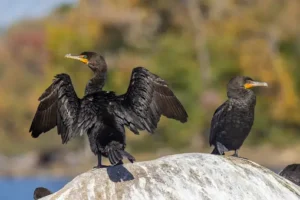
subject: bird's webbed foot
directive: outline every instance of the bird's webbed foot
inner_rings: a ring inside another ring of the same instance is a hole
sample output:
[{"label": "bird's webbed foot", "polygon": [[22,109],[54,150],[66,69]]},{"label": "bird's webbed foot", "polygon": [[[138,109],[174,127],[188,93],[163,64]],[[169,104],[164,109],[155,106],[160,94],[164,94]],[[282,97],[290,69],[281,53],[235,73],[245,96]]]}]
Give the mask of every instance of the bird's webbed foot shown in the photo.
[{"label": "bird's webbed foot", "polygon": [[97,155],[98,159],[98,165],[92,168],[95,168],[93,169],[98,168],[105,168],[109,167],[106,165],[102,165],[102,161],[101,154],[99,154]]},{"label": "bird's webbed foot", "polygon": [[235,153],[232,155],[231,156],[235,157],[239,157],[238,154],[238,150],[235,150]]},{"label": "bird's webbed foot", "polygon": [[238,150],[235,150],[235,153],[232,155],[231,156],[243,159],[248,160],[247,158],[241,157],[238,155]]}]

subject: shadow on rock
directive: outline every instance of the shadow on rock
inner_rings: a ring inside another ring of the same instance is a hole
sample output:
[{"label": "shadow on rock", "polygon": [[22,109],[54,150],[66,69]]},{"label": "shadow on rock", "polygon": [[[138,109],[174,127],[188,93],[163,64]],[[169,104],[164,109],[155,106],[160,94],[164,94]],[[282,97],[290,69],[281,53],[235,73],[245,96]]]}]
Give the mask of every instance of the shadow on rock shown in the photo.
[{"label": "shadow on rock", "polygon": [[134,176],[122,165],[118,165],[116,166],[111,166],[107,168],[107,172],[110,179],[110,180],[114,182],[129,181],[134,179]]}]

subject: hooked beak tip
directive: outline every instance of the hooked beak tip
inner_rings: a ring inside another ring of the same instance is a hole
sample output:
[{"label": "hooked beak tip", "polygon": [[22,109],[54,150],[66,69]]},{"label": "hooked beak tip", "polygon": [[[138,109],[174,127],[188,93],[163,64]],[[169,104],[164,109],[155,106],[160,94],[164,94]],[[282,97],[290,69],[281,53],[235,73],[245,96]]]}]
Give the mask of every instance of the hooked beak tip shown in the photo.
[{"label": "hooked beak tip", "polygon": [[67,54],[63,57],[70,58],[71,54],[69,53]]}]

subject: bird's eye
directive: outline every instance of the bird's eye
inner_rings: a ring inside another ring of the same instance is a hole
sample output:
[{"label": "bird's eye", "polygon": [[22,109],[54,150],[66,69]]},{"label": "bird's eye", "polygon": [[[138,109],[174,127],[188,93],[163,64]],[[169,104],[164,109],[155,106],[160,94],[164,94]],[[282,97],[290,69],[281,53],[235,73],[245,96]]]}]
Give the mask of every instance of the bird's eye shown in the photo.
[{"label": "bird's eye", "polygon": [[83,55],[83,58],[87,59],[87,55]]}]

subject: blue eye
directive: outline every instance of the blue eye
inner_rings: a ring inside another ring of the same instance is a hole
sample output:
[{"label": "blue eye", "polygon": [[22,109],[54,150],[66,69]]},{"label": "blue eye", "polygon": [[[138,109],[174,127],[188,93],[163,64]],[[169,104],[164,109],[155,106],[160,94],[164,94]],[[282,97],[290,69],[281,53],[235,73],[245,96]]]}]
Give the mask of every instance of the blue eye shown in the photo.
[{"label": "blue eye", "polygon": [[87,55],[83,55],[83,58],[87,59]]}]

